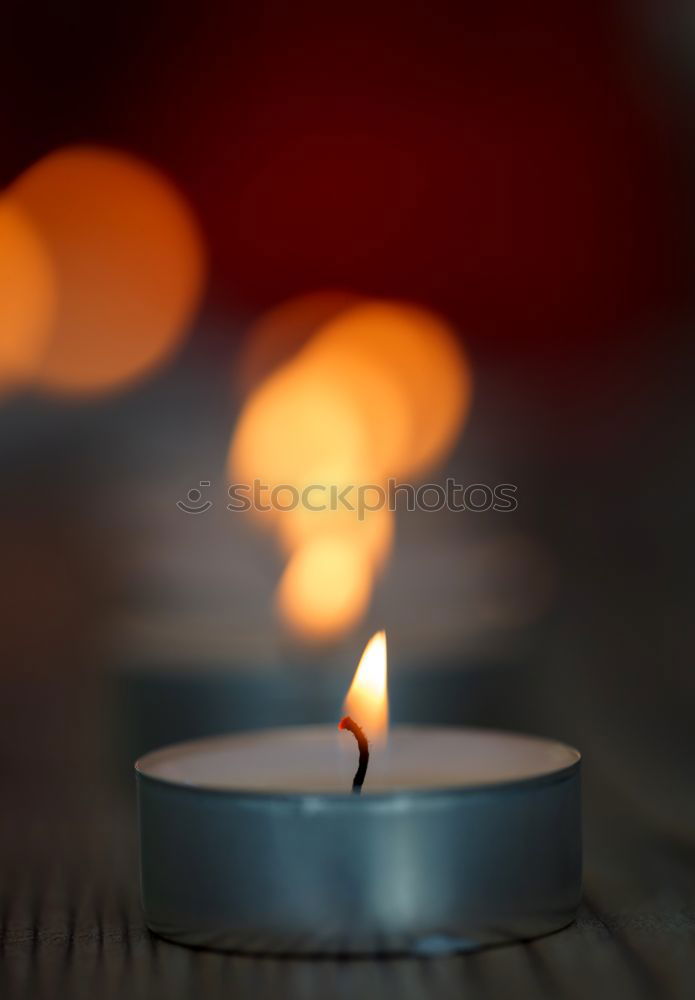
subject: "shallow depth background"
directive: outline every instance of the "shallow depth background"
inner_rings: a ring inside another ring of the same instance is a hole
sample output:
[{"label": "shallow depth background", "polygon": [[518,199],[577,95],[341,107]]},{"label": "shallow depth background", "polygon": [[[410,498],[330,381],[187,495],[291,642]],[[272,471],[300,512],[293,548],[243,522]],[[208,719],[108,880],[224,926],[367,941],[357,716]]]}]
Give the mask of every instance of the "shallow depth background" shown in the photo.
[{"label": "shallow depth background", "polygon": [[[198,991],[227,982],[272,995],[274,975],[240,959],[224,967],[151,942],[138,920],[131,765],[136,754],[173,739],[251,726],[336,720],[359,653],[373,625],[389,631],[393,720],[506,726],[568,740],[585,758],[587,903],[579,928],[527,959],[486,957],[431,966],[388,964],[389,983],[404,996],[509,988],[532,995],[686,995],[695,903],[691,860],[695,843],[692,571],[693,151],[695,20],[679,2],[552,5],[539,2],[431,5],[426,8],[208,4],[203,11],[156,4],[87,9],[71,3],[36,11],[11,3],[2,40],[0,183],[7,184],[40,155],[69,142],[102,142],[131,150],[164,168],[187,196],[201,221],[213,268],[207,298],[182,353],[156,375],[123,392],[86,403],[17,393],[0,401],[0,750],[3,801],[4,941],[10,986],[50,993],[60,975],[65,990],[185,996],[179,965]],[[329,650],[307,650],[285,638],[272,613],[272,594],[282,563],[270,542],[226,508],[224,458],[240,399],[233,386],[241,335],[262,310],[293,294],[336,286],[364,293],[416,299],[453,320],[472,361],[476,389],[470,420],[454,452],[431,480],[517,484],[519,505],[515,513],[400,513],[395,550],[363,625]],[[375,987],[382,974],[366,967],[343,974],[296,963],[286,981],[297,996]],[[201,480],[210,480],[211,511],[188,516],[175,507]]]}]

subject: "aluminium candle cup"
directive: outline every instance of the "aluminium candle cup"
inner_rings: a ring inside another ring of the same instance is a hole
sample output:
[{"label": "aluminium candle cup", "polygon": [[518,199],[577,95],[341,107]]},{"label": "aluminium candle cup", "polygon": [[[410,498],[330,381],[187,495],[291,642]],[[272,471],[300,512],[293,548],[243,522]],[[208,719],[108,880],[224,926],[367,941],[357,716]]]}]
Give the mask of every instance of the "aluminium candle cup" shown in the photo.
[{"label": "aluminium candle cup", "polygon": [[193,741],[149,753],[136,763],[141,849],[141,886],[146,921],[151,931],[178,943],[244,952],[291,954],[445,953],[540,936],[573,921],[581,892],[580,754],[574,749],[548,740],[487,730],[395,726],[386,749],[374,748],[362,796],[349,794],[357,758],[354,741],[331,725],[271,730]]}]

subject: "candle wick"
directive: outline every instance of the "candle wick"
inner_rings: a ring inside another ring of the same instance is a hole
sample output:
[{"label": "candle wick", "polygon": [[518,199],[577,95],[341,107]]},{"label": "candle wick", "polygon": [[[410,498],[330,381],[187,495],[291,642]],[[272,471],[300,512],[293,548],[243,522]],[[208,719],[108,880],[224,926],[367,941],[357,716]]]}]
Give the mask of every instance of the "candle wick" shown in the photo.
[{"label": "candle wick", "polygon": [[346,730],[352,733],[356,739],[359,751],[359,764],[353,780],[352,790],[353,794],[361,794],[362,785],[364,781],[369,761],[369,754],[368,741],[361,727],[348,716],[344,716],[337,727],[341,730]]}]

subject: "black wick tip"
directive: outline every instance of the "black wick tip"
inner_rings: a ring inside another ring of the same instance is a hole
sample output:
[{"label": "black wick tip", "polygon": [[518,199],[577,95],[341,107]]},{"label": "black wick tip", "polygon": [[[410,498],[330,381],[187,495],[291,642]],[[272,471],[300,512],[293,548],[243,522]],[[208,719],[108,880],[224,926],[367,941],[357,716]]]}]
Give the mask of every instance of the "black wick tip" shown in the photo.
[{"label": "black wick tip", "polygon": [[369,754],[368,741],[361,727],[348,716],[344,716],[337,727],[341,730],[346,730],[352,733],[356,739],[359,751],[359,764],[353,780],[352,790],[353,794],[360,794],[365,777],[369,761]]}]

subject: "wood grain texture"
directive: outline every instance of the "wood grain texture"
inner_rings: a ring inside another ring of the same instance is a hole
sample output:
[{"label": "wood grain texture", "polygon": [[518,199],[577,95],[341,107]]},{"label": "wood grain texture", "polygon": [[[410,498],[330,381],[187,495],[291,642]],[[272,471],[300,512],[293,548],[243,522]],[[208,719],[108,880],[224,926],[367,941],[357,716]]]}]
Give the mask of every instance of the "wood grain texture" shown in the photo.
[{"label": "wood grain texture", "polygon": [[134,812],[128,803],[116,800],[82,808],[79,821],[57,814],[16,816],[2,831],[2,863],[0,995],[4,997],[129,998],[145,1000],[225,997],[279,1000],[382,998],[405,1000],[466,998],[602,1000],[693,997],[692,977],[695,966],[695,872],[689,847],[652,833],[645,822],[613,810],[603,840],[594,829],[587,852],[585,901],[574,926],[543,939],[454,957],[367,959],[360,960],[257,958],[188,949],[157,940],[145,927],[139,903]]}]

